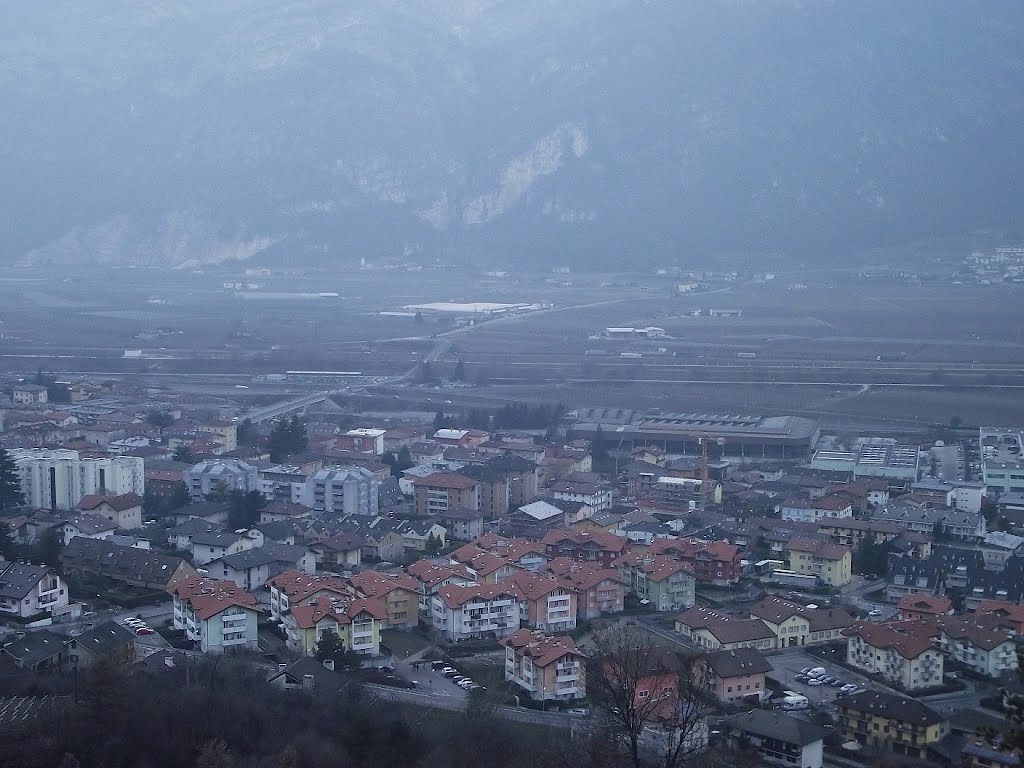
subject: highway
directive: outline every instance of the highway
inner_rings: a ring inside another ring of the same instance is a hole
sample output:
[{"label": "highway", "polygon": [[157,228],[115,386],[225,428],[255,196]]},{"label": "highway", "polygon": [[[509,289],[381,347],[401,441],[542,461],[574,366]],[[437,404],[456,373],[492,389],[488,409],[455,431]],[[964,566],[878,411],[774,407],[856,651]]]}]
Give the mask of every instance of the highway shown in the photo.
[{"label": "highway", "polygon": [[330,392],[322,391],[254,410],[246,414],[246,418],[255,424],[295,411],[300,410],[328,399]]}]

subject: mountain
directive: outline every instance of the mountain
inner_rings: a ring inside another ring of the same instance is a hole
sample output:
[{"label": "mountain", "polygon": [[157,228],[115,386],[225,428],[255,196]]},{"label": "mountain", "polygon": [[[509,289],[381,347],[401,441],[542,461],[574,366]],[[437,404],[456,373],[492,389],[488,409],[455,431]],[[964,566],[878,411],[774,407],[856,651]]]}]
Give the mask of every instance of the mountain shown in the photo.
[{"label": "mountain", "polygon": [[276,0],[108,0],[100,5],[50,0],[8,8],[0,33],[0,207],[0,262],[192,265],[243,259],[296,264],[396,257],[526,266],[566,263],[579,268],[695,262],[721,251],[780,252],[811,260],[840,260],[857,248],[980,229],[1020,231],[1024,62],[1020,50],[1024,5],[1013,0],[966,3],[950,0]]}]

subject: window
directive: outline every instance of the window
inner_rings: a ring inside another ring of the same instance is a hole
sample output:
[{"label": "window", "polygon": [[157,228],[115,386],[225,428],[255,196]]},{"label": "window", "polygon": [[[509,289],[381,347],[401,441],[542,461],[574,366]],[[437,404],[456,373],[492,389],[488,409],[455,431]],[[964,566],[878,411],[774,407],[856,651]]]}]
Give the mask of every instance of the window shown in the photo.
[{"label": "window", "polygon": [[644,699],[649,698],[650,692],[646,690],[642,690],[638,692],[638,696],[640,699]]}]

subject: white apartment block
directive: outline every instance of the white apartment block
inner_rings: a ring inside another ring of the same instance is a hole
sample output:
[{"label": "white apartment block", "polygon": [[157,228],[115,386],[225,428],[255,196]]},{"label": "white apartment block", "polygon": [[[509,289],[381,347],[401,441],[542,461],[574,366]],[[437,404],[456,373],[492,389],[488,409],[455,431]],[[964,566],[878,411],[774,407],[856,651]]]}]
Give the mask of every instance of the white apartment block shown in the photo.
[{"label": "white apartment block", "polygon": [[183,479],[193,502],[201,501],[218,489],[229,491],[237,490],[245,493],[261,490],[257,467],[240,460],[229,460],[227,461],[208,461],[200,462],[184,473]]},{"label": "white apartment block", "polygon": [[520,629],[520,606],[515,587],[510,588],[499,584],[482,584],[462,587],[451,585],[441,588],[431,599],[431,621],[433,628],[451,642],[484,638],[502,638]]},{"label": "white apartment block", "polygon": [[40,509],[61,510],[75,510],[83,497],[96,494],[117,495],[132,493],[143,496],[145,490],[144,465],[142,458],[128,457],[82,458],[75,450],[15,449],[8,452],[17,467],[20,483],[27,505]]},{"label": "white apartment block", "polygon": [[944,660],[942,652],[933,646],[929,633],[904,634],[882,625],[863,625],[847,639],[847,663],[871,673],[880,674],[888,682],[897,684],[907,691],[936,687],[942,685]]},{"label": "white apartment block", "polygon": [[312,509],[338,515],[352,514],[375,517],[378,511],[379,480],[374,473],[362,467],[330,467],[322,470],[307,479],[302,494],[301,504]]}]

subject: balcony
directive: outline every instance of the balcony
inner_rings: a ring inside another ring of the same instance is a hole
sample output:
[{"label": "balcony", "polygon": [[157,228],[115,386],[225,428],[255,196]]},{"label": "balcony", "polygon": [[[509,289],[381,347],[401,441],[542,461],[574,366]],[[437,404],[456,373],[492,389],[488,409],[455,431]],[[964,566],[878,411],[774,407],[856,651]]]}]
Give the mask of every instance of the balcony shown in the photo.
[{"label": "balcony", "polygon": [[576,686],[571,686],[569,687],[557,687],[555,690],[556,695],[561,696],[575,696],[580,694],[580,689]]},{"label": "balcony", "polygon": [[568,673],[564,674],[558,674],[556,677],[556,683],[572,683],[576,682],[579,678],[578,674],[572,673]]}]

